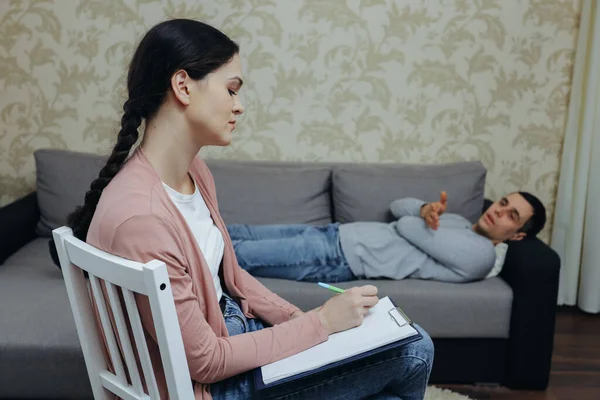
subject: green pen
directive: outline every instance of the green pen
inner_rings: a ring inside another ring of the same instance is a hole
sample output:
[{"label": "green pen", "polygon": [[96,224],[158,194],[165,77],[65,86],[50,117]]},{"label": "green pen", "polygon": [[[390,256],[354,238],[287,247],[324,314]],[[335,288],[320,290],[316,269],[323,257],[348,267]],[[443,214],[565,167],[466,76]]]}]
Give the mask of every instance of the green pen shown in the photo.
[{"label": "green pen", "polygon": [[318,285],[322,287],[333,291],[340,294],[345,292],[345,290],[328,284],[320,282],[318,282]]}]

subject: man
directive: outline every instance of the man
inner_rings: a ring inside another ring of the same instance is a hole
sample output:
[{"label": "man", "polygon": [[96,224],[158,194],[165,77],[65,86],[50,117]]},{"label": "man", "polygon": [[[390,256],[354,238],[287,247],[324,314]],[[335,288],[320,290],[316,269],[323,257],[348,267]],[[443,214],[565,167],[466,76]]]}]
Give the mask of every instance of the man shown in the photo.
[{"label": "man", "polygon": [[442,191],[439,202],[429,203],[413,198],[395,200],[390,207],[396,220],[390,223],[372,222],[335,223],[324,226],[300,225],[261,225],[253,226],[237,224],[227,226],[240,266],[255,276],[306,281],[338,282],[366,278],[383,278],[398,279],[411,278],[435,280],[449,282],[467,282],[485,278],[493,268],[496,260],[495,246],[503,242],[520,240],[527,236],[534,236],[542,230],[546,221],[545,207],[538,198],[527,192],[515,192],[507,195],[491,205],[474,225],[458,214],[446,214],[447,194]]}]

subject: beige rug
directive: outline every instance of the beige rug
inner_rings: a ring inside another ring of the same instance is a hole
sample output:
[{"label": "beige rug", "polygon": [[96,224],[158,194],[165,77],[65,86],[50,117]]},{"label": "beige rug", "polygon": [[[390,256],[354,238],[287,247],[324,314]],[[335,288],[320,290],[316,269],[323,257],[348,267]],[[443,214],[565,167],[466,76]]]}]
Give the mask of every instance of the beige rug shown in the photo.
[{"label": "beige rug", "polygon": [[425,400],[472,400],[470,397],[457,393],[451,391],[446,389],[441,389],[434,386],[428,386],[425,396]]}]

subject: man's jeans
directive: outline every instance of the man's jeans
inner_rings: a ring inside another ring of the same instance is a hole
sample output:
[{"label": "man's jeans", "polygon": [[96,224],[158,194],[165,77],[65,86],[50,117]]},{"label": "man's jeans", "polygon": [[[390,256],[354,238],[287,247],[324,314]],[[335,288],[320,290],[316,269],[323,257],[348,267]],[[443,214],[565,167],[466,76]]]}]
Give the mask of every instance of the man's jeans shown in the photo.
[{"label": "man's jeans", "polygon": [[[214,400],[237,400],[257,398],[274,399],[307,399],[316,400],[325,399],[330,400],[341,399],[346,400],[367,398],[373,400],[419,400],[423,399],[433,362],[434,350],[432,342],[428,334],[416,325],[414,327],[423,335],[423,339],[390,351],[373,355],[321,373],[277,386],[260,393],[255,393],[252,371],[229,378],[211,385],[210,389]],[[236,302],[224,294],[225,307],[224,316],[230,336],[264,329],[265,325],[260,320],[254,319],[249,320],[244,316]]]},{"label": "man's jeans", "polygon": [[334,223],[324,226],[316,226],[300,224],[290,225],[253,225],[234,224],[226,226],[233,243],[239,265],[254,276],[262,277],[315,282],[321,281],[333,283],[357,279],[351,270],[341,248],[339,237],[339,223]]}]

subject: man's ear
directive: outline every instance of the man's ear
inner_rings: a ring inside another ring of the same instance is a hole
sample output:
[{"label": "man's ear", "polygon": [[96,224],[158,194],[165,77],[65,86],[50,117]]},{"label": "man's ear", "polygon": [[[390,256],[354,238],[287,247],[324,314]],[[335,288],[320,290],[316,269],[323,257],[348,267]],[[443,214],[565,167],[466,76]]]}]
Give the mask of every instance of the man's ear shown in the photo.
[{"label": "man's ear", "polygon": [[526,237],[526,233],[522,232],[517,232],[510,238],[508,239],[511,241],[519,241]]},{"label": "man's ear", "polygon": [[189,105],[190,101],[190,97],[189,86],[190,80],[189,76],[185,70],[179,70],[172,76],[171,81],[171,86],[174,95],[177,100],[183,105]]}]

